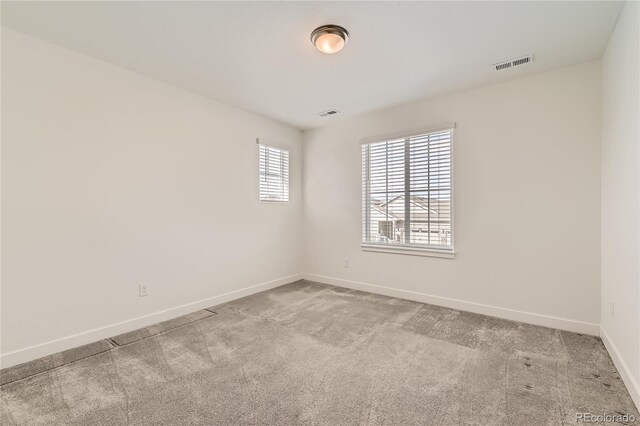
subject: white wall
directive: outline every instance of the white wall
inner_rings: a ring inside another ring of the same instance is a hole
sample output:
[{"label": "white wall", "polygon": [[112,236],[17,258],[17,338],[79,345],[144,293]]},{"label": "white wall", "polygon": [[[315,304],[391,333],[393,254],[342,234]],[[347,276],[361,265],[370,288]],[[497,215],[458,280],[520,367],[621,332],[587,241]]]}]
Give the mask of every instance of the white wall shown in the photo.
[{"label": "white wall", "polygon": [[[601,320],[602,336],[637,405],[640,406],[639,388],[640,378],[640,91],[639,87],[640,73],[640,34],[639,30],[640,8],[638,2],[627,2],[603,57],[602,158],[602,315]],[[610,307],[613,302],[615,306],[613,314]]]},{"label": "white wall", "polygon": [[[595,61],[440,98],[403,106],[344,120],[332,126],[304,132],[303,203],[305,242],[305,271],[307,278],[545,325],[597,334],[600,314],[600,61]],[[454,144],[455,180],[455,244],[457,256],[454,260],[362,251],[360,247],[361,231],[361,140],[381,135],[394,134],[433,127],[457,121]],[[343,268],[343,258],[351,258],[351,268]]]},{"label": "white wall", "polygon": [[[221,104],[8,29],[2,29],[2,350],[3,367],[201,308],[244,293],[214,298],[220,295],[274,280],[267,287],[301,277],[301,167],[300,132],[287,126]],[[291,202],[286,205],[258,203],[258,136],[291,148]],[[138,283],[150,282],[151,296],[139,298]],[[204,299],[208,300],[165,312],[160,312]]]}]

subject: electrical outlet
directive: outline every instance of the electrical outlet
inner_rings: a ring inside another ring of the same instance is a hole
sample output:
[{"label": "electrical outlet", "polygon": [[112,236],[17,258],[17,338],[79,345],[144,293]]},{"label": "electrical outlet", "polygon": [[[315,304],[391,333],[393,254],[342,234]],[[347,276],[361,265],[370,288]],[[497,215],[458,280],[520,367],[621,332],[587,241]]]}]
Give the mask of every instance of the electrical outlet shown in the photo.
[{"label": "electrical outlet", "polygon": [[344,258],[344,268],[350,268],[351,260],[350,258]]},{"label": "electrical outlet", "polygon": [[145,282],[140,284],[139,285],[139,295],[140,297],[144,297],[149,295],[150,289],[149,283]]},{"label": "electrical outlet", "polygon": [[614,319],[615,317],[615,303],[613,302],[610,303],[610,308],[611,318]]}]

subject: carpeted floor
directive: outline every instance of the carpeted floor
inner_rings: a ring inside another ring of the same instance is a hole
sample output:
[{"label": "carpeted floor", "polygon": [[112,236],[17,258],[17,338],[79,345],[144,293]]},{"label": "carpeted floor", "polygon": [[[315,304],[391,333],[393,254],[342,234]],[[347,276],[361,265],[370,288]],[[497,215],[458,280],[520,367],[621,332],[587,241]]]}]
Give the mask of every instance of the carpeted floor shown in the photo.
[{"label": "carpeted floor", "polygon": [[597,338],[334,287],[301,281],[147,328],[1,371],[1,425],[269,425],[521,425],[574,424],[577,412],[631,414],[640,417],[601,341]]}]

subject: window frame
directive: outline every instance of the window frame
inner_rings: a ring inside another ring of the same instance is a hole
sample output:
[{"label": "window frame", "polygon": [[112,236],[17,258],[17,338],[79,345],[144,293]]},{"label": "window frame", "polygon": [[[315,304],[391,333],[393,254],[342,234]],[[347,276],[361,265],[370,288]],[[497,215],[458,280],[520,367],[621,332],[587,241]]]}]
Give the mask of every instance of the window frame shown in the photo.
[{"label": "window frame", "polygon": [[[278,205],[279,204],[286,204],[290,202],[291,196],[290,186],[291,154],[291,150],[287,147],[283,146],[258,138],[256,142],[258,149],[258,201],[261,203]],[[286,199],[263,199],[261,191],[261,150],[263,146],[269,149],[274,149],[286,152],[287,154],[287,168],[286,173],[287,177],[286,186]]]},{"label": "window frame", "polygon": [[[455,247],[455,177],[454,144],[456,124],[444,126],[417,131],[366,139],[361,142],[361,192],[362,202],[360,216],[361,229],[360,246],[363,251],[396,254],[454,259],[456,254]],[[450,224],[451,244],[446,248],[433,245],[402,244],[379,243],[366,241],[365,231],[366,227],[365,221],[370,217],[368,203],[370,198],[368,193],[370,184],[365,184],[365,179],[369,182],[368,174],[370,170],[365,170],[365,166],[370,169],[370,165],[362,160],[362,152],[365,146],[371,144],[388,142],[392,140],[407,140],[415,137],[447,131],[451,134],[450,141],[450,176],[451,181],[450,188]]]}]

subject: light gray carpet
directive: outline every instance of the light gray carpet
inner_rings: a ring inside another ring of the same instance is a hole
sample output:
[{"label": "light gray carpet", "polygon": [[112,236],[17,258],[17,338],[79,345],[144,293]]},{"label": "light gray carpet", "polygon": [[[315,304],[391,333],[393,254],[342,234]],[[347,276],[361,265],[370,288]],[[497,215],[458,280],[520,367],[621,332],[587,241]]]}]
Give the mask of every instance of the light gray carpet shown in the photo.
[{"label": "light gray carpet", "polygon": [[597,338],[302,281],[170,321],[1,371],[1,425],[245,425],[536,425],[576,423],[576,412],[631,414],[640,417],[601,341]]}]

